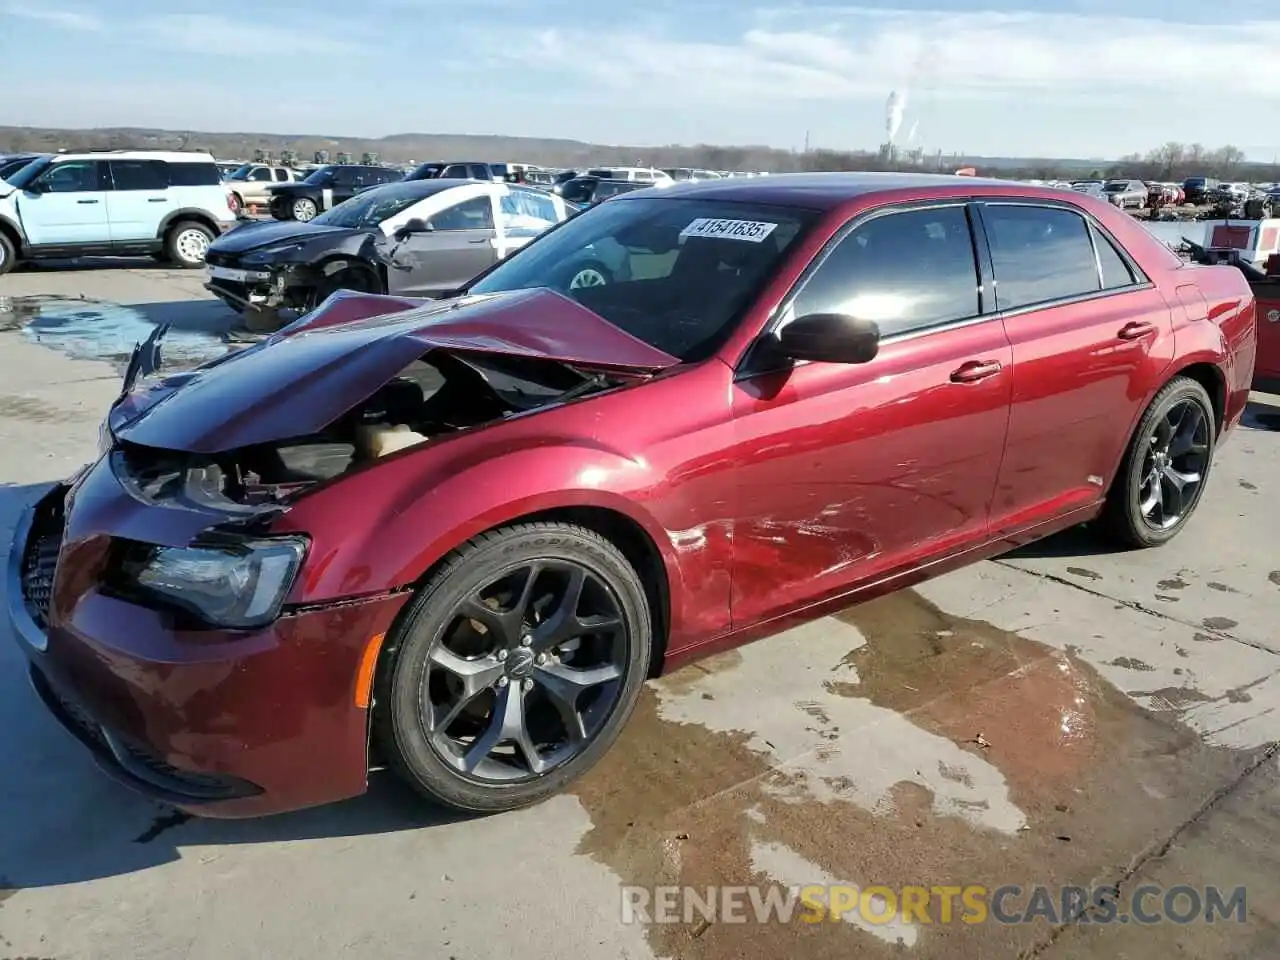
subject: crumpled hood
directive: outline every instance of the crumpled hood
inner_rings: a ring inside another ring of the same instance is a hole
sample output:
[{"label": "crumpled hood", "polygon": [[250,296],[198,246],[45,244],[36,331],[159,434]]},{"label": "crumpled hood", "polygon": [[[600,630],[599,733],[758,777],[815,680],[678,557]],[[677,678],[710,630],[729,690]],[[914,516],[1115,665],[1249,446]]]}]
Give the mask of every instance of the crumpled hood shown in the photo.
[{"label": "crumpled hood", "polygon": [[321,237],[331,240],[355,232],[369,232],[296,221],[267,221],[239,226],[216,239],[210,246],[210,252],[235,255],[270,246],[276,246],[291,242],[306,243]]},{"label": "crumpled hood", "polygon": [[107,420],[112,433],[121,440],[155,448],[210,454],[317,433],[370,396],[412,362],[434,349],[540,358],[606,372],[651,373],[680,363],[677,359],[629,335],[563,295],[541,288],[439,301],[419,301],[365,294],[338,293],[315,311],[261,343],[188,372],[132,390],[113,407]]}]

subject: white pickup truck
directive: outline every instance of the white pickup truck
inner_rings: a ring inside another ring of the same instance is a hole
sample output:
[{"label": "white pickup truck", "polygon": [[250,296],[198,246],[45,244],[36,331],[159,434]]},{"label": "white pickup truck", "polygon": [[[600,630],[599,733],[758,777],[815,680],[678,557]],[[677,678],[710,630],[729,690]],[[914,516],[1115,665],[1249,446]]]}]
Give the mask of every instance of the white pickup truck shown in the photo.
[{"label": "white pickup truck", "polygon": [[305,175],[289,167],[260,163],[246,163],[222,181],[228,189],[236,213],[241,213],[249,206],[267,206],[270,199],[270,187],[278,184],[299,181]]}]

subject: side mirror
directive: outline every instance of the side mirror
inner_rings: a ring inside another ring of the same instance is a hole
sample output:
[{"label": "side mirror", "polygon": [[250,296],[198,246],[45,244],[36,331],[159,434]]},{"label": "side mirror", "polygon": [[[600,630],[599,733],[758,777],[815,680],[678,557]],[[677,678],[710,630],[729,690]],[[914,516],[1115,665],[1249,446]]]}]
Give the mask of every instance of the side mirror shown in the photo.
[{"label": "side mirror", "polygon": [[427,232],[432,232],[434,228],[430,224],[430,223],[419,218],[412,218],[395,231],[395,239],[402,241],[412,235]]},{"label": "side mirror", "polygon": [[869,362],[877,356],[880,338],[879,328],[875,322],[841,314],[819,313],[799,317],[783,327],[779,335],[778,343],[781,353],[791,359],[835,363],[858,364]]},{"label": "side mirror", "polygon": [[36,181],[26,187],[26,193],[43,194],[49,193],[51,189],[49,183],[42,181]]}]

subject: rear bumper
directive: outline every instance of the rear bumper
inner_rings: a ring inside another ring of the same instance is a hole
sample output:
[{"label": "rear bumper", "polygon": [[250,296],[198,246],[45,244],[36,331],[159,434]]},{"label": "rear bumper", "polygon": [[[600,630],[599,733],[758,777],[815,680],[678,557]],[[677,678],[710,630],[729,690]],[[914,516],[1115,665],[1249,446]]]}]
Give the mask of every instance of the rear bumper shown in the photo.
[{"label": "rear bumper", "polygon": [[87,569],[64,546],[58,549],[56,573],[49,569],[47,545],[67,488],[58,487],[25,513],[18,527],[7,570],[8,618],[29,664],[32,685],[50,713],[89,750],[100,767],[117,781],[151,797],[199,815],[230,818],[260,816],[357,796],[367,787],[369,718],[357,695],[359,664],[369,640],[388,630],[407,597],[393,594],[288,613],[267,628],[256,632],[176,631],[161,613],[97,593]]}]

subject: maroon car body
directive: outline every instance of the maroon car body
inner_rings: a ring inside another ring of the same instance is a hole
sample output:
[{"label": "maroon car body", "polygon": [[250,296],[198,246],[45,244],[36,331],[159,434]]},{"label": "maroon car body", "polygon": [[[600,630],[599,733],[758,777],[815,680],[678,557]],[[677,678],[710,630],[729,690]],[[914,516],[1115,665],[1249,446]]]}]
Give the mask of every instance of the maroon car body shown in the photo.
[{"label": "maroon car body", "polygon": [[[657,671],[1097,517],[1141,418],[1163,386],[1182,374],[1204,385],[1213,401],[1218,436],[1239,422],[1247,400],[1255,355],[1255,304],[1238,270],[1184,265],[1122,212],[1082,195],[975,178],[808,175],[679,186],[662,203],[701,198],[807,210],[813,215],[708,356],[686,362],[621,330],[564,294],[538,288],[424,303],[370,295],[337,295],[300,322],[234,358],[138,387],[112,408],[107,423],[115,448],[29,511],[15,538],[9,585],[10,612],[42,699],[117,778],[167,801],[208,816],[249,816],[333,801],[363,792],[369,767],[368,670],[425,574],[469,538],[525,517],[570,517],[619,541],[652,589]],[[448,434],[256,506],[192,494],[179,504],[159,502],[128,477],[137,450],[216,456],[315,432],[366,400],[405,365],[433,352],[560,363],[608,379],[608,388]],[[974,224],[979,306],[976,317],[919,334],[885,339],[869,364],[806,362],[751,371],[743,363],[824,250],[870,214],[937,203],[960,206]],[[276,620],[250,629],[203,629],[105,587],[119,541],[182,548],[213,527],[239,524],[276,536],[305,535],[306,556]],[[998,201],[1074,211],[1119,242],[1137,268],[1129,283],[1016,311],[1001,310],[980,207]],[[649,196],[646,191],[582,215],[593,217]]]}]

